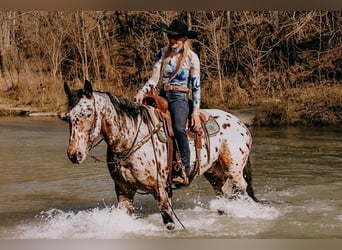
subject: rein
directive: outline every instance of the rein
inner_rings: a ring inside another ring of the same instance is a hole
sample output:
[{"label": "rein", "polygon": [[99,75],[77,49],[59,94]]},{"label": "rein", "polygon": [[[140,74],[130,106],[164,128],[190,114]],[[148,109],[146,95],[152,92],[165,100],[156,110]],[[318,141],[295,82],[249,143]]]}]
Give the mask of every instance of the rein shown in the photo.
[{"label": "rein", "polygon": [[[154,138],[151,136],[152,145],[153,145],[154,156],[155,158],[157,170],[157,186],[159,182],[160,170],[160,163],[158,163],[157,159],[157,155],[156,151]],[[185,228],[185,227],[181,221],[178,217],[174,210],[172,205],[169,200],[168,200],[170,207],[177,220],[183,228],[184,230]],[[148,127],[150,134],[150,135],[154,134],[155,133],[154,130],[151,129],[151,123],[148,123]],[[158,196],[160,196],[159,189],[157,189],[158,191]],[[158,131],[160,127],[159,127],[157,131]],[[166,192],[165,188],[164,191],[165,192]],[[146,110],[145,111],[146,113]]]},{"label": "rein", "polygon": [[[139,123],[138,129],[132,144],[130,148],[123,154],[123,153],[118,155],[118,160],[113,161],[111,162],[107,161],[103,161],[92,155],[91,156],[95,161],[100,162],[104,162],[108,164],[112,164],[119,165],[117,164],[124,165],[124,163],[123,162],[127,160],[130,156],[140,148],[152,138],[154,138],[151,136],[160,130],[161,126],[159,123],[152,131],[149,125],[149,130],[149,134],[148,134],[141,139],[141,140],[137,142],[137,140],[140,130],[141,125],[144,118],[149,117],[146,115],[146,111],[145,108],[143,114],[142,112],[142,117]],[[90,148],[89,152],[103,141],[102,137],[97,143]],[[153,147],[155,147],[154,144],[153,142]]]},{"label": "rein", "polygon": [[[101,162],[109,164],[113,164],[116,166],[124,166],[127,159],[135,152],[151,139],[152,143],[153,149],[157,170],[157,183],[159,182],[160,172],[160,164],[158,164],[157,155],[156,153],[155,142],[153,135],[161,129],[163,125],[161,122],[152,127],[151,124],[147,109],[144,107],[142,114],[141,120],[140,120],[137,132],[135,136],[132,144],[130,148],[126,151],[127,153],[118,155],[118,160],[112,161],[113,162],[105,161],[101,160],[91,154],[91,150],[100,144],[104,139],[104,138],[99,139],[94,145],[91,145],[89,151],[91,159],[92,158],[97,162]],[[137,142],[137,140],[144,117],[148,121],[147,124],[149,132],[148,134],[144,136],[141,140]],[[169,204],[177,220],[185,230],[185,227],[175,212],[172,205],[169,200]],[[143,193],[136,191],[138,193],[143,195],[148,193]],[[159,191],[158,192],[158,196],[160,196]],[[97,113],[94,115],[97,116]],[[163,191],[166,192],[166,190]]]}]

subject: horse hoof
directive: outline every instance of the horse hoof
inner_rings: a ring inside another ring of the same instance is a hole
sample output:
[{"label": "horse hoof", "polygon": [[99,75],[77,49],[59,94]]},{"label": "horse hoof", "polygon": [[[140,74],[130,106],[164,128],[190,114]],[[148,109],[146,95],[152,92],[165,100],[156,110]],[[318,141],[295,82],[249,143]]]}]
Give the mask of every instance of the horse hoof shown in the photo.
[{"label": "horse hoof", "polygon": [[219,215],[223,215],[227,213],[223,210],[218,209],[217,212]]},{"label": "horse hoof", "polygon": [[170,222],[166,224],[166,228],[169,230],[173,230],[175,228],[175,224]]}]

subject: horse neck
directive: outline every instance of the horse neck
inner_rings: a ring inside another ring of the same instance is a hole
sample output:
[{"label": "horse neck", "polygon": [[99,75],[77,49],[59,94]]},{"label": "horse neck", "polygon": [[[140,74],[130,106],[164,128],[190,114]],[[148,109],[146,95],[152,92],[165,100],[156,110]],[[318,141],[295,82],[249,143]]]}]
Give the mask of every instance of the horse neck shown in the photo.
[{"label": "horse neck", "polygon": [[[94,95],[96,103],[96,111],[99,115],[98,116],[98,121],[101,128],[101,134],[105,139],[108,145],[112,147],[114,151],[118,152],[122,152],[126,150],[133,142],[138,132],[138,127],[141,120],[141,114],[137,115],[136,119],[121,110],[122,111],[116,110],[119,108],[114,105],[108,94],[98,93]],[[118,97],[113,96],[112,98],[116,98]]]},{"label": "horse neck", "polygon": [[114,116],[115,110],[108,97],[108,96],[103,93],[99,92],[94,92],[95,103],[96,121],[97,126],[100,130],[100,133],[102,133],[102,128],[103,124],[109,116]]}]

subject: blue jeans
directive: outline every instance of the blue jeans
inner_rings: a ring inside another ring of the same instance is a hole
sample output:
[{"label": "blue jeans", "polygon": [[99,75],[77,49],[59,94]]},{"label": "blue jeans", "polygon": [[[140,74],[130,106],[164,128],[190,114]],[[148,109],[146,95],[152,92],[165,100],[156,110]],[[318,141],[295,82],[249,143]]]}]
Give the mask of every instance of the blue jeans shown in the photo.
[{"label": "blue jeans", "polygon": [[189,114],[188,94],[183,92],[170,91],[166,93],[166,98],[168,102],[169,109],[171,116],[175,138],[177,142],[180,151],[182,162],[184,166],[187,174],[190,170],[190,151],[188,138],[186,132],[186,122],[188,118]]}]

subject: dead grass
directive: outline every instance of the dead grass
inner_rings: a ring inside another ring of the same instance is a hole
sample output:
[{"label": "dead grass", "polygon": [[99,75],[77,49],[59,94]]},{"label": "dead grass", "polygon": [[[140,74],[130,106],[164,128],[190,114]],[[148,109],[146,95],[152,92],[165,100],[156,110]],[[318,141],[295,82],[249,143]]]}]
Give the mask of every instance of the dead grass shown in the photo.
[{"label": "dead grass", "polygon": [[260,94],[258,100],[255,105],[256,107],[256,125],[277,126],[304,125],[334,125],[341,124],[342,118],[342,85],[333,85],[315,86],[309,84],[301,87],[289,89],[286,91],[279,92],[272,98]]},{"label": "dead grass", "polygon": [[[64,82],[62,79],[54,79],[50,77],[30,74],[26,74],[25,77],[19,77],[15,82],[13,78],[8,76],[6,77],[0,78],[0,103],[9,104],[13,106],[31,106],[43,111],[58,112],[62,112],[66,110],[66,99],[63,86]],[[124,89],[120,83],[103,82],[99,81],[92,82],[94,90],[113,92],[118,96],[125,95]],[[78,81],[68,82],[72,89],[78,89],[83,87],[83,82],[76,80]],[[129,92],[125,94],[133,96],[133,91]]]},{"label": "dead grass", "polygon": [[0,95],[0,99],[2,103],[10,104],[14,106],[30,106],[38,108],[44,111],[60,111],[65,105],[66,100],[61,96],[65,97],[64,95],[62,81],[41,76],[26,74],[25,77],[20,77],[15,81],[8,76],[1,79],[0,85],[2,90]]},{"label": "dead grass", "polygon": [[[237,109],[251,107],[255,107],[255,125],[262,126],[280,126],[303,125],[320,125],[341,124],[342,118],[342,84],[320,85],[304,84],[300,87],[279,90],[271,94],[255,90],[248,92],[237,84],[233,82],[223,82],[224,90],[226,98],[222,100],[217,82],[213,80],[210,82],[204,82],[202,90],[202,108],[217,108],[228,111],[233,109]],[[63,88],[63,79],[54,79],[44,76],[40,76],[28,74],[24,77],[19,77],[17,81],[13,81],[13,78],[7,77],[0,78],[0,103],[9,104],[16,106],[29,106],[37,108],[43,111],[62,112],[66,110],[66,100]],[[126,96],[132,99],[138,89],[136,87],[128,88],[124,88],[122,83],[115,83],[95,81],[92,86],[96,90],[112,92],[119,96]],[[83,82],[79,81],[69,83],[72,89],[83,88]]]},{"label": "dead grass", "polygon": [[252,103],[251,97],[247,91],[239,86],[239,84],[233,80],[227,79],[222,79],[222,89],[224,98],[222,99],[221,91],[220,86],[217,80],[213,79],[209,79],[202,82],[201,91],[201,104],[203,108],[216,108],[228,111],[230,109],[235,109],[249,107]]}]

